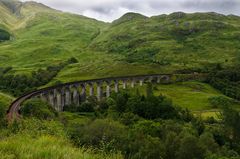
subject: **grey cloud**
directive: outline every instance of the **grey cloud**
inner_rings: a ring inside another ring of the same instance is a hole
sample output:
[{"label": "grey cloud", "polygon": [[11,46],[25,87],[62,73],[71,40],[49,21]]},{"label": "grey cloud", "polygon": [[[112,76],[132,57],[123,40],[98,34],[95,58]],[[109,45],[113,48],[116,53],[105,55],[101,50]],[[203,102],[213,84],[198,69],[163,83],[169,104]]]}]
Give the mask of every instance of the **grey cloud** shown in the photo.
[{"label": "grey cloud", "polygon": [[97,7],[93,7],[92,10],[99,13],[105,14],[109,14],[110,13],[112,9],[110,8]]},{"label": "grey cloud", "polygon": [[219,1],[213,0],[206,0],[196,1],[192,1],[188,0],[183,3],[183,7],[191,7],[196,8],[198,7],[204,9],[230,9],[234,8],[238,6],[239,8],[240,2],[240,1],[232,0],[217,0]]},{"label": "grey cloud", "polygon": [[[65,11],[72,12],[95,18],[101,20],[107,21],[111,21],[119,17],[123,14],[129,11],[134,12],[138,12],[150,16],[154,15],[159,14],[169,13],[178,11],[189,12],[217,12],[225,14],[235,14],[240,15],[240,0],[87,0],[89,1],[83,0],[35,0],[41,2],[54,8],[59,9]],[[24,0],[22,1],[28,1]]]}]

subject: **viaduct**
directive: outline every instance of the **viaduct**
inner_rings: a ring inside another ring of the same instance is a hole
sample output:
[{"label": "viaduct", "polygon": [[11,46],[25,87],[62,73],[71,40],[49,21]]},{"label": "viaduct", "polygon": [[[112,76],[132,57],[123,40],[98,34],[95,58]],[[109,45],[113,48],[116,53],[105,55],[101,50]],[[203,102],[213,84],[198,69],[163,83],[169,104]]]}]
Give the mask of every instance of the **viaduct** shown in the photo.
[{"label": "viaduct", "polygon": [[22,103],[28,99],[33,98],[39,98],[43,100],[48,102],[54,109],[60,112],[64,110],[64,107],[73,104],[79,106],[82,102],[86,101],[87,97],[92,96],[96,96],[99,101],[104,97],[109,97],[111,94],[111,92],[119,93],[120,85],[123,89],[127,89],[127,87],[134,88],[136,84],[143,86],[144,82],[153,82],[157,83],[164,82],[169,82],[172,76],[173,75],[167,74],[155,74],[153,75],[144,75],[132,76],[120,77],[106,78],[90,80],[86,80],[73,82],[50,87],[34,91],[26,94],[22,96],[17,99],[10,105],[7,116],[9,120],[13,119],[16,117],[20,117],[20,113],[19,111]]}]

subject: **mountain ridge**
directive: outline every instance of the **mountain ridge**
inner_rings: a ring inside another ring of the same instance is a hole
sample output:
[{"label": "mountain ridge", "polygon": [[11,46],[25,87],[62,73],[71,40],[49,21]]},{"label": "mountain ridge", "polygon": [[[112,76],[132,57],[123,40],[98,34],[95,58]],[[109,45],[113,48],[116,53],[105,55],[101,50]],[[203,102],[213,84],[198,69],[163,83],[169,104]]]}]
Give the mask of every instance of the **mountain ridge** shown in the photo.
[{"label": "mountain ridge", "polygon": [[74,64],[63,69],[54,80],[67,82],[75,80],[113,76],[162,73],[171,73],[180,70],[206,70],[209,65],[215,65],[219,63],[225,66],[235,65],[239,61],[238,54],[240,51],[240,17],[229,15],[228,16],[216,13],[194,13],[190,14],[181,12],[177,12],[167,15],[162,15],[149,17],[136,13],[127,13],[117,20],[112,23],[107,23],[83,16],[59,11],[46,7],[34,2],[29,2],[22,6],[20,11],[21,17],[16,16],[2,5],[0,5],[0,24],[0,28],[11,33],[12,38],[11,40],[0,43],[0,67],[4,67],[9,66],[13,67],[11,74],[30,74],[34,70],[62,62],[72,57],[78,58],[78,63]]}]

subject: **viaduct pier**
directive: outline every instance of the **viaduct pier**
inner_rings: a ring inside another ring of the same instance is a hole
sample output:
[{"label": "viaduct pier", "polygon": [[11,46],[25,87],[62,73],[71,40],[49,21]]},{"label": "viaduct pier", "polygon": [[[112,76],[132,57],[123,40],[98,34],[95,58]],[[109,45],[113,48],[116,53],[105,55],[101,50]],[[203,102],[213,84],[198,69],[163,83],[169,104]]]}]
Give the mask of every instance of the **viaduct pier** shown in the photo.
[{"label": "viaduct pier", "polygon": [[142,75],[134,76],[116,77],[97,79],[72,82],[63,84],[42,89],[31,92],[24,95],[15,100],[10,106],[7,115],[9,120],[20,116],[20,112],[21,104],[28,99],[35,98],[39,98],[43,100],[48,102],[55,110],[59,111],[63,111],[64,107],[68,106],[72,104],[76,105],[80,105],[82,102],[86,101],[87,97],[92,96],[96,96],[99,101],[104,97],[109,97],[113,91],[114,92],[118,93],[120,88],[121,89],[134,88],[137,84],[141,86],[146,82],[156,83],[169,82],[171,79],[172,75],[168,74],[154,74],[152,75]]}]

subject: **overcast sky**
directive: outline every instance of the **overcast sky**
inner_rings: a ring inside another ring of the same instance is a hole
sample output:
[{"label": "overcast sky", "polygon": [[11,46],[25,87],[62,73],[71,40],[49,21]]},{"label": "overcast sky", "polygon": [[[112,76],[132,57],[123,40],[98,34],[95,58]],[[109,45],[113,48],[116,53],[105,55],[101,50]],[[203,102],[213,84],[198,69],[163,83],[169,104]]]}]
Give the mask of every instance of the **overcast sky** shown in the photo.
[{"label": "overcast sky", "polygon": [[[212,11],[225,14],[233,14],[240,15],[240,0],[34,0],[40,2],[53,8],[69,12],[75,13],[94,18],[100,20],[110,22],[120,17],[125,13],[130,12],[137,12],[149,16],[162,14],[166,14],[178,11],[189,12],[207,12]],[[28,0],[21,0],[26,1]]]}]

